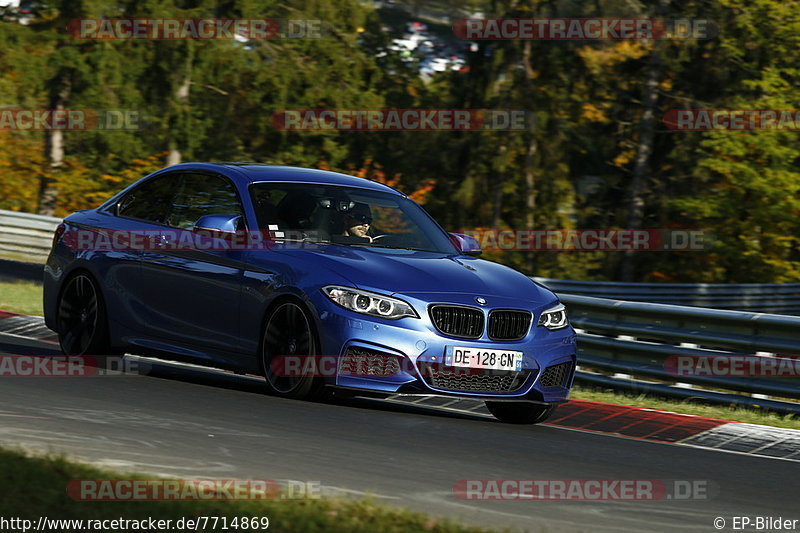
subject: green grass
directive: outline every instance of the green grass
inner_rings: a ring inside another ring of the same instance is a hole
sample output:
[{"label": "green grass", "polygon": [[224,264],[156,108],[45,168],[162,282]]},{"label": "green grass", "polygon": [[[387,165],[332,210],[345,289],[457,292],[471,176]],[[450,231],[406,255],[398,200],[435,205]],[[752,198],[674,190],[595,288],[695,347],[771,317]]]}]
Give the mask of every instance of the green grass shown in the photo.
[{"label": "green grass", "polygon": [[639,395],[579,386],[574,386],[569,398],[576,399],[594,401],[612,404],[634,406],[675,412],[733,421],[773,426],[800,430],[800,418],[789,415],[781,415],[770,412],[734,406],[726,406],[702,404],[695,400],[682,400],[660,398],[646,395]]},{"label": "green grass", "polygon": [[459,525],[453,522],[402,509],[377,505],[368,499],[339,499],[240,501],[178,501],[156,502],[141,501],[97,502],[72,500],[67,494],[68,483],[73,480],[90,479],[155,479],[151,476],[116,473],[69,461],[61,457],[32,457],[20,452],[0,448],[0,486],[3,496],[0,500],[0,517],[17,517],[36,520],[40,516],[62,519],[113,519],[117,518],[138,519],[146,518],[178,520],[183,517],[191,518],[199,516],[236,517],[267,517],[269,521],[268,531],[274,533],[372,533],[376,532],[397,533],[425,532],[440,533],[484,533],[488,530]]},{"label": "green grass", "polygon": [[0,282],[0,309],[24,314],[40,316],[43,315],[42,304],[42,285],[31,282],[18,281],[20,282]]},{"label": "green grass", "polygon": [[0,259],[4,259],[26,263],[33,263],[44,264],[46,261],[46,256],[33,256],[29,254],[25,253],[17,252],[13,252],[4,250],[0,252]]}]

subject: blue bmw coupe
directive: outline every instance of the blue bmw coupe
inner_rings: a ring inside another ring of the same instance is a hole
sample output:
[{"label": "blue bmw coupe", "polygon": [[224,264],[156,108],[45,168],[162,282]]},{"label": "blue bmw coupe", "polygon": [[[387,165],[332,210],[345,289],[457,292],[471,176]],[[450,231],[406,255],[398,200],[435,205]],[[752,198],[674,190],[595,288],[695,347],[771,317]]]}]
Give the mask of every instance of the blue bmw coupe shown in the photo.
[{"label": "blue bmw coupe", "polygon": [[543,422],[569,394],[576,361],[575,333],[555,294],[513,269],[476,257],[481,253],[475,238],[445,232],[422,208],[401,192],[371,180],[326,171],[246,163],[186,163],[157,171],[125,189],[97,208],[72,214],[58,227],[44,273],[44,302],[46,325],[58,333],[62,350],[69,355],[139,354],[159,356],[264,376],[270,393],[288,398],[311,398],[331,389],[369,395],[438,395],[482,399],[495,417],[509,423]]}]

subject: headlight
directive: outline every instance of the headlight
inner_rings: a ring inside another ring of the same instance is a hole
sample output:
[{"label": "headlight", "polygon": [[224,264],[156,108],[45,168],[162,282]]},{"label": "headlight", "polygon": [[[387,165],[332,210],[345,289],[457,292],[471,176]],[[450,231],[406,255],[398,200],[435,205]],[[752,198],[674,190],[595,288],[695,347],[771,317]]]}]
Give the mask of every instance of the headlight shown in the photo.
[{"label": "headlight", "polygon": [[555,330],[563,328],[569,324],[565,308],[563,304],[561,304],[546,310],[542,313],[538,322],[538,326],[543,326],[550,330]]},{"label": "headlight", "polygon": [[404,317],[412,317],[419,318],[416,312],[409,304],[402,300],[370,292],[339,286],[328,286],[323,288],[323,292],[335,303],[349,310],[360,313],[390,319],[398,319]]}]

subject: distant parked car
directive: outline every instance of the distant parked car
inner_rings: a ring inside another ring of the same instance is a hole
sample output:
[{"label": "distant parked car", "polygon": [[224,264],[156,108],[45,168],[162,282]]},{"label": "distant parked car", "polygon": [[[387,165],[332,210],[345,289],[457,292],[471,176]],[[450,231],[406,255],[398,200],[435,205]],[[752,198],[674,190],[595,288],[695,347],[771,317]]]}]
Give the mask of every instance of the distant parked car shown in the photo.
[{"label": "distant parked car", "polygon": [[35,17],[33,9],[32,2],[28,1],[12,0],[0,0],[0,14],[5,22],[17,22],[23,25],[28,25]]},{"label": "distant parked car", "polygon": [[[479,398],[499,420],[516,423],[542,422],[569,394],[575,366],[575,334],[556,295],[511,268],[475,257],[480,253],[475,238],[445,232],[422,208],[401,192],[371,180],[325,171],[267,165],[189,163],[165,168],[141,179],[95,209],[73,213],[58,227],[45,269],[44,302],[46,324],[57,332],[63,352],[72,355],[125,353],[149,354],[264,375],[270,393],[289,398],[310,398],[329,388],[373,394],[408,394]],[[240,240],[240,236],[267,235],[267,240]]]}]

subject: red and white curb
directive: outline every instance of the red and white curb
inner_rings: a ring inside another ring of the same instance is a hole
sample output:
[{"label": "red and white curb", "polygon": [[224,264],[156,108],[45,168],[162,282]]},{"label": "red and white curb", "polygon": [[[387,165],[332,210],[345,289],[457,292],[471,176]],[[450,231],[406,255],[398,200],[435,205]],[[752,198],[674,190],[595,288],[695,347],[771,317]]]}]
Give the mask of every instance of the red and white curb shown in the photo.
[{"label": "red and white curb", "polygon": [[[665,411],[579,400],[571,400],[559,407],[551,418],[544,425],[663,443],[795,461],[800,462],[800,430],[796,430],[729,421]],[[383,401],[432,409],[492,418],[483,401],[466,398],[394,395]],[[0,333],[23,338],[57,343],[56,335],[44,325],[44,318],[19,314],[0,310]]]},{"label": "red and white curb", "polygon": [[[553,415],[544,425],[655,442],[782,459],[800,462],[800,430],[796,430],[722,420],[699,416],[649,409],[579,400],[571,400],[559,406]],[[440,396],[415,396],[395,395],[385,401],[492,418],[483,401],[461,398],[444,398]]]},{"label": "red and white curb", "polygon": [[709,430],[681,442],[681,444],[704,448],[791,460],[800,462],[800,431],[790,429],[736,422],[729,422]]}]

